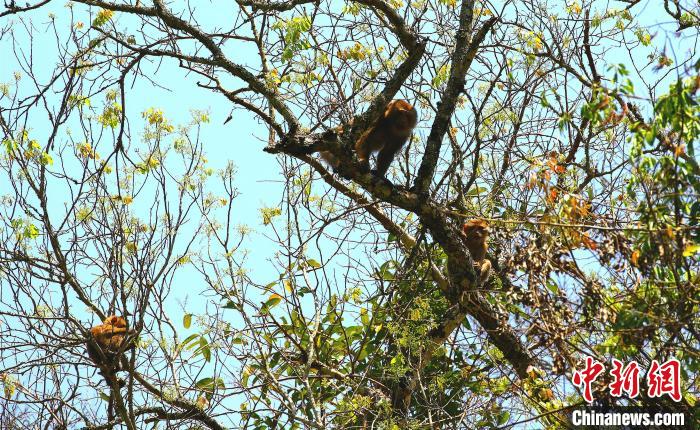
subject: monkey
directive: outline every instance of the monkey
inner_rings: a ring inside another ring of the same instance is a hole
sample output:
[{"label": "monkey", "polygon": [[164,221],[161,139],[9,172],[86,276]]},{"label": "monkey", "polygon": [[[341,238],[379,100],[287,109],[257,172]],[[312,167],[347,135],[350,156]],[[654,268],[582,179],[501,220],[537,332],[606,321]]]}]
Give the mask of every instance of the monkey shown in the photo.
[{"label": "monkey", "polygon": [[486,257],[488,238],[490,231],[488,223],[482,219],[471,219],[463,224],[462,228],[462,232],[474,263],[474,266],[478,276],[478,282],[483,283],[488,279],[491,270],[492,264]]},{"label": "monkey", "polygon": [[127,329],[127,320],[122,316],[113,315],[106,317],[102,324],[92,327],[89,332],[89,338],[87,344],[87,352],[89,357],[97,366],[106,383],[110,388],[107,410],[108,421],[113,421],[115,413],[115,405],[122,400],[118,393],[114,394],[114,389],[120,389],[126,384],[122,379],[116,377],[116,373],[127,367],[126,358],[122,355],[125,350],[134,348],[133,338],[134,332]]},{"label": "monkey", "polygon": [[397,154],[407,141],[417,123],[417,110],[405,100],[397,99],[390,102],[387,106],[382,116],[366,131],[362,135],[356,143],[355,148],[359,162],[365,171],[369,169],[369,158],[372,153],[378,152],[374,173],[383,178]]},{"label": "monkey", "polygon": [[[111,385],[110,377],[119,371],[123,370],[121,354],[126,350],[134,348],[133,341],[127,339],[133,334],[133,330],[127,330],[127,322],[124,317],[112,315],[107,317],[102,324],[92,327],[90,330],[91,341],[87,341],[87,352],[89,357],[97,366],[108,385]],[[120,386],[124,385],[122,380],[118,380]]]},{"label": "monkey", "polygon": [[[374,174],[384,177],[395,157],[407,141],[417,123],[417,110],[405,100],[397,99],[388,103],[381,117],[362,134],[355,144],[355,151],[361,167],[364,171],[369,171],[369,159],[372,153],[378,152]],[[334,168],[338,167],[340,160],[328,151],[321,151],[320,156]]]}]

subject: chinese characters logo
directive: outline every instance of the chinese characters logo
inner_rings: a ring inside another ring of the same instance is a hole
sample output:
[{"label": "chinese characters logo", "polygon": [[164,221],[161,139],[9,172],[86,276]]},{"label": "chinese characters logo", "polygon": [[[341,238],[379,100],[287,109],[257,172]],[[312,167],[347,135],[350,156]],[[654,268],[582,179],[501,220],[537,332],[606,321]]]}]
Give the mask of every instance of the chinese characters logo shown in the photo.
[{"label": "chinese characters logo", "polygon": [[[667,395],[676,402],[681,401],[681,391],[680,364],[677,359],[673,358],[661,364],[656,360],[652,360],[645,378],[647,390],[647,395],[651,398]],[[640,375],[641,369],[638,363],[633,361],[626,366],[619,360],[613,358],[613,368],[609,372],[613,380],[608,386],[611,396],[620,397],[625,393],[629,398],[636,398],[640,392]],[[606,370],[604,364],[591,357],[586,357],[585,367],[581,370],[576,370],[572,381],[575,386],[583,389],[583,396],[587,403],[593,403],[592,383]]]}]

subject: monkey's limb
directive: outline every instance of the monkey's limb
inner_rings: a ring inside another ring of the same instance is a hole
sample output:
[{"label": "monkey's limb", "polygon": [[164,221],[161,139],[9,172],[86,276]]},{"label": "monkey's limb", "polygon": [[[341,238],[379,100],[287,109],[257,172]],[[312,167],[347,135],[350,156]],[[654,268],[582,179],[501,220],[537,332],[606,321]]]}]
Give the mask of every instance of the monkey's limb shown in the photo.
[{"label": "monkey's limb", "polygon": [[[120,387],[124,387],[125,383],[121,378],[116,377],[116,373],[120,371],[128,369],[128,363],[123,353],[136,347],[134,343],[129,337],[123,340],[125,346],[120,347],[116,351],[111,350],[109,346],[103,346],[97,341],[91,338],[87,343],[87,351],[89,357],[99,370],[100,375],[103,377],[107,385],[111,385],[111,377],[115,376]],[[127,333],[132,336],[133,332]]]},{"label": "monkey's limb", "polygon": [[481,263],[475,262],[475,267],[479,273],[479,283],[481,284],[487,281],[490,276],[490,273],[492,268],[492,264],[490,260],[484,259]]},{"label": "monkey's limb", "polygon": [[379,152],[377,156],[376,174],[380,176],[384,177],[389,167],[395,158],[401,146],[400,144],[398,147],[392,145],[386,144]]},{"label": "monkey's limb", "polygon": [[369,158],[371,153],[371,149],[365,142],[361,142],[356,147],[356,152],[358,161],[360,166],[363,170],[368,171],[369,169]]},{"label": "monkey's limb", "polygon": [[120,366],[118,358],[116,354],[110,352],[93,339],[90,339],[87,344],[87,351],[90,358],[98,368],[100,374],[104,379],[109,388],[109,396],[107,408],[107,416],[108,422],[113,421],[115,416],[115,409],[120,417],[129,429],[136,428],[129,422],[127,413],[119,390],[124,386],[124,382],[115,375]]}]

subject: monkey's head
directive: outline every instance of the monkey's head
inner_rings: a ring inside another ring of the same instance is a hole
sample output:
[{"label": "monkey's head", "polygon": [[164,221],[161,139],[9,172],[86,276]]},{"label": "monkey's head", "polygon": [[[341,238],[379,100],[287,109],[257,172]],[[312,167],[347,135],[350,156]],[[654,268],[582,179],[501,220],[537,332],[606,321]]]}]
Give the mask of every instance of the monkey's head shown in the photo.
[{"label": "monkey's head", "polygon": [[462,232],[470,243],[486,243],[487,240],[490,233],[490,229],[488,224],[485,220],[481,219],[471,219],[463,224],[462,228]]},{"label": "monkey's head", "polygon": [[112,315],[113,316],[109,316],[104,320],[103,324],[121,328],[126,328],[126,320],[124,317],[120,316]]},{"label": "monkey's head", "polygon": [[101,324],[91,328],[90,331],[95,341],[103,347],[113,350],[118,349],[127,334],[131,334],[131,332],[126,330],[127,323],[125,317],[112,315],[107,317]]},{"label": "monkey's head", "polygon": [[417,111],[411,104],[404,100],[393,100],[388,104],[384,114],[385,121],[390,125],[392,134],[398,136],[408,136],[416,125],[417,123]]}]

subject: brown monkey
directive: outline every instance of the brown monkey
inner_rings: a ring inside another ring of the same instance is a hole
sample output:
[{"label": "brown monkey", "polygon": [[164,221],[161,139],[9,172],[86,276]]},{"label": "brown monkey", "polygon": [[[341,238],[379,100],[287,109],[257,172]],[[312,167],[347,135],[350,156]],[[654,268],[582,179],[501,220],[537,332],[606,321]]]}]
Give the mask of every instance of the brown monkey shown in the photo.
[{"label": "brown monkey", "polygon": [[484,220],[480,219],[473,219],[464,223],[462,227],[462,232],[466,240],[466,244],[471,254],[478,277],[478,282],[482,283],[488,279],[491,270],[492,264],[486,257],[488,237],[490,231],[488,223]]},{"label": "brown monkey", "polygon": [[133,334],[133,331],[127,330],[127,323],[124,317],[112,315],[106,318],[102,324],[95,326],[90,329],[90,335],[93,341],[87,343],[87,353],[91,360],[99,367],[101,375],[104,377],[106,382],[110,385],[110,376],[122,369],[121,360],[121,354],[124,350],[134,348],[133,341],[126,345],[127,337]]},{"label": "brown monkey", "polygon": [[409,138],[417,122],[417,110],[405,100],[398,99],[390,101],[383,114],[357,141],[355,148],[359,162],[364,168],[369,169],[369,157],[374,152],[378,152],[375,173],[383,177],[397,154]]},{"label": "brown monkey", "polygon": [[[356,143],[355,150],[360,164],[365,170],[369,170],[369,158],[372,153],[378,152],[375,172],[380,176],[384,176],[396,155],[406,142],[417,122],[417,110],[405,100],[392,100],[387,106],[381,117],[362,134]],[[338,168],[339,160],[330,151],[321,151],[320,156],[334,168]],[[340,128],[335,130],[343,133]]]}]

